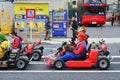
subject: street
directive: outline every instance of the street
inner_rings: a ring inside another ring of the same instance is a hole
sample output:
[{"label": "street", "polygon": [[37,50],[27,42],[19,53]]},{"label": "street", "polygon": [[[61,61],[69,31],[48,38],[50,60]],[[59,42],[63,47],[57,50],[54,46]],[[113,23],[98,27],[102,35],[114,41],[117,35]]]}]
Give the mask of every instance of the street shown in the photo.
[{"label": "street", "polygon": [[[52,71],[54,72],[19,72],[15,73],[17,72],[14,73],[8,72],[0,74],[2,77],[0,77],[1,80],[118,80],[120,78],[119,74],[120,75],[119,73],[107,72],[56,72]],[[15,75],[17,76],[12,76]]]},{"label": "street", "polygon": [[[91,68],[76,68],[78,69],[70,68],[66,68],[63,70],[56,70],[53,68],[49,68],[44,65],[44,61],[42,60],[34,62],[36,61],[31,61],[26,70],[21,70],[23,71],[17,70],[13,69],[15,68],[9,69],[0,69],[0,80],[104,80],[118,80],[120,77],[120,59],[119,55],[120,56],[119,52],[120,48],[120,43],[119,39],[120,35],[119,27],[120,28],[118,25],[116,25],[113,27],[111,27],[109,23],[107,24],[101,28],[102,27],[87,27],[87,34],[89,34],[90,38],[90,42],[92,42],[92,40],[99,38],[99,37],[105,39],[103,38],[107,39],[106,42],[108,46],[108,50],[109,50],[112,57],[114,57],[108,70],[100,70],[94,66]],[[40,45],[44,46],[44,50],[43,54],[46,55],[48,55],[52,49],[54,49],[60,46],[62,44],[55,42],[56,38],[54,38],[49,41],[48,40],[49,44],[42,44]],[[70,38],[69,36],[67,39],[62,38],[62,41],[58,41],[60,42],[71,39]],[[71,36],[71,32],[69,30],[68,35]],[[52,45],[52,40],[55,43],[53,44]],[[111,41],[112,38],[115,41]],[[107,41],[110,41],[108,44]]]},{"label": "street", "polygon": [[[120,78],[120,0],[0,0],[0,58],[0,80],[119,80]],[[62,43],[67,42],[67,45]],[[74,40],[76,44],[73,44]],[[72,47],[71,45],[72,42]],[[69,46],[70,43],[70,48]]]}]

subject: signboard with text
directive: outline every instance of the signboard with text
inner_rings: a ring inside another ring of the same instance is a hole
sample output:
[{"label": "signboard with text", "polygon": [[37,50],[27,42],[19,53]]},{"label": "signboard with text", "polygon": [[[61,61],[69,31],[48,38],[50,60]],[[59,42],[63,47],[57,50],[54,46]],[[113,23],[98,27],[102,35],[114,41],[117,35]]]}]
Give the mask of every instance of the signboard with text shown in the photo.
[{"label": "signboard with text", "polygon": [[67,10],[61,9],[57,10],[52,10],[52,34],[53,38],[55,36],[62,36],[66,37],[67,35]]},{"label": "signboard with text", "polygon": [[36,10],[34,9],[26,9],[26,18],[36,18]]}]

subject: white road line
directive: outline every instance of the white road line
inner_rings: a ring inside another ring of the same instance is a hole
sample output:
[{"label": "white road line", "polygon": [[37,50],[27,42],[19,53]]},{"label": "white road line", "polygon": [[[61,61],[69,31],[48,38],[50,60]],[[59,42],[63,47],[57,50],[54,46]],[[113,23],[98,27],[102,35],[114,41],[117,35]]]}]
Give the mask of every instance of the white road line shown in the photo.
[{"label": "white road line", "polygon": [[53,50],[58,48],[45,48],[43,49],[48,49]]},{"label": "white road line", "polygon": [[[45,64],[44,60],[43,62],[38,62],[32,61],[28,64]],[[120,56],[112,56],[113,59],[118,58],[120,58]],[[120,62],[111,62],[111,64],[120,64]]]},{"label": "white road line", "polygon": [[83,70],[85,71],[81,70],[31,70],[25,71],[27,70],[23,71],[15,71],[11,70],[13,71],[0,71],[0,73],[22,73],[20,72],[25,73],[54,73],[52,72],[57,73],[74,73],[72,72],[77,73],[116,73],[114,72],[119,73],[120,73],[120,70],[103,70],[105,71],[101,70]]},{"label": "white road line", "polygon": [[112,56],[112,58],[120,58],[120,56]]},{"label": "white road line", "polygon": [[112,62],[109,64],[120,64],[120,62]]},{"label": "white road line", "polygon": [[28,64],[45,64],[45,62],[33,62],[33,61]]},{"label": "white road line", "polygon": [[[28,64],[38,64],[36,65],[41,64],[45,64],[45,62],[31,62]],[[120,64],[120,62],[112,62],[109,64]]]}]

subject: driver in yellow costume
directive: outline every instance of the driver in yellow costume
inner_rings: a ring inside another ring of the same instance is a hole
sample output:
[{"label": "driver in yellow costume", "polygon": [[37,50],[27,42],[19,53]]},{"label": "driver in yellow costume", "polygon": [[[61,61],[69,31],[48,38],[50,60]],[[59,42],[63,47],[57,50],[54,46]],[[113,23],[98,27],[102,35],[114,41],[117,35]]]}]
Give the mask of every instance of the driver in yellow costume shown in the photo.
[{"label": "driver in yellow costume", "polygon": [[1,33],[0,34],[0,59],[2,59],[7,51],[8,51],[8,41],[5,35]]}]

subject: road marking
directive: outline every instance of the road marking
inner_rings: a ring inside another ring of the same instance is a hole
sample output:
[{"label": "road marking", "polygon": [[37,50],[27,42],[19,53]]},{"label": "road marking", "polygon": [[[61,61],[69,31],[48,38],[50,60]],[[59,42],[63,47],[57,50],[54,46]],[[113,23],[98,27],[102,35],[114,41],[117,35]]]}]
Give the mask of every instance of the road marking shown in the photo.
[{"label": "road marking", "polygon": [[[44,60],[43,62],[38,62],[32,61],[28,64],[45,64]],[[120,58],[120,56],[112,56],[113,59],[118,58]],[[111,64],[120,64],[120,62],[111,62]]]},{"label": "road marking", "polygon": [[[35,62],[31,61],[33,62],[28,63],[30,64],[34,65],[32,64],[38,64],[36,65],[41,64],[45,64],[45,62]],[[120,64],[120,62],[112,62],[109,64]]]},{"label": "road marking", "polygon": [[13,71],[0,71],[0,73],[22,73],[20,72],[25,73],[54,73],[52,72],[57,73],[74,73],[72,72],[77,73],[82,73],[80,72],[85,73],[112,73],[117,72],[115,73],[120,73],[120,70],[103,70],[105,71],[101,70],[83,70],[85,71],[79,70],[38,70],[40,71],[36,70],[31,70],[25,71],[27,70],[23,71],[15,71],[11,70]]},{"label": "road marking", "polygon": [[33,61],[28,64],[45,64],[45,62],[33,62]]},{"label": "road marking", "polygon": [[112,58],[120,58],[120,56],[112,56]]},{"label": "road marking", "polygon": [[[44,60],[43,62],[41,62],[31,61],[29,64],[45,64]],[[120,64],[120,62],[111,62],[111,64]],[[112,58],[120,58],[120,56],[112,56]]]},{"label": "road marking", "polygon": [[44,49],[56,50],[58,48],[46,48]]},{"label": "road marking", "polygon": [[112,62],[109,64],[120,64],[120,62]]}]

